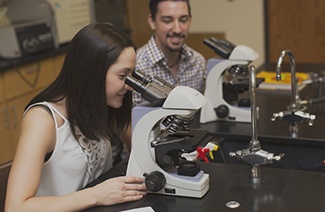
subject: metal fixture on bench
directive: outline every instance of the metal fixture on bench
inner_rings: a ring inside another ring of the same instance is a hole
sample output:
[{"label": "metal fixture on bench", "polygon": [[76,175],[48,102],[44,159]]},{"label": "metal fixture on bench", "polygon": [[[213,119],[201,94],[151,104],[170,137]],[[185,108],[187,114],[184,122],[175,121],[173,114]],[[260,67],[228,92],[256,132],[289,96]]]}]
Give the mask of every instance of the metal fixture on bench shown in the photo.
[{"label": "metal fixture on bench", "polygon": [[249,144],[249,148],[241,150],[234,152],[230,152],[229,155],[233,157],[236,157],[251,165],[251,175],[253,183],[259,183],[261,176],[261,170],[260,165],[269,164],[275,160],[279,162],[284,155],[283,153],[278,155],[274,155],[274,153],[270,153],[266,151],[261,149],[260,143],[258,139],[257,124],[257,117],[256,94],[256,85],[255,68],[252,64],[249,68],[250,70],[250,82],[251,104],[251,116],[252,136],[251,140]]},{"label": "metal fixture on bench", "polygon": [[288,50],[283,50],[281,53],[277,63],[276,72],[276,78],[278,81],[281,80],[281,67],[283,60],[286,55],[288,55],[290,59],[291,75],[291,104],[289,105],[287,110],[279,112],[280,113],[273,113],[273,118],[272,116],[271,121],[275,121],[277,117],[278,118],[282,120],[290,122],[290,132],[294,134],[298,134],[298,125],[302,122],[307,121],[309,126],[312,126],[316,116],[308,113],[302,112],[307,108],[301,104],[300,105],[301,99],[300,101],[299,93],[297,87],[297,82],[295,66],[295,60],[292,51]]}]

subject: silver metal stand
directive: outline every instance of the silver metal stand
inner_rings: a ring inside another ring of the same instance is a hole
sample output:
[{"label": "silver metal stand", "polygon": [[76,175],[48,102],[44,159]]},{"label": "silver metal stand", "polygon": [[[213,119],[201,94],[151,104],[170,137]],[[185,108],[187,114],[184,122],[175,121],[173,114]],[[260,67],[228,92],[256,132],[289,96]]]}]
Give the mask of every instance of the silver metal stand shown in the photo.
[{"label": "silver metal stand", "polygon": [[274,153],[270,153],[261,149],[260,143],[258,139],[257,126],[257,117],[256,94],[256,85],[255,68],[252,64],[249,68],[251,77],[250,82],[251,104],[252,138],[249,144],[249,148],[247,149],[239,150],[235,152],[230,152],[229,155],[233,157],[236,157],[241,160],[251,165],[251,177],[253,183],[259,183],[261,176],[261,170],[260,165],[273,163],[273,160],[279,161],[285,154],[274,155]]}]

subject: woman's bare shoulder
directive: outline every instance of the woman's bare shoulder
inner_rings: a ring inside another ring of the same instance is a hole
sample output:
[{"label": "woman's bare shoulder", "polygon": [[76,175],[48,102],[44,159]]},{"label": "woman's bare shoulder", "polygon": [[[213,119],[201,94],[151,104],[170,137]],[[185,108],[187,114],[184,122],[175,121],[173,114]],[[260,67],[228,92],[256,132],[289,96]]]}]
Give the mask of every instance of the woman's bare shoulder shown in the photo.
[{"label": "woman's bare shoulder", "polygon": [[56,132],[55,123],[52,115],[45,108],[36,106],[29,109],[25,114],[22,120],[20,130],[19,143],[22,143],[23,146],[33,146],[37,145],[38,146],[47,152],[54,148],[55,144],[56,136]]}]

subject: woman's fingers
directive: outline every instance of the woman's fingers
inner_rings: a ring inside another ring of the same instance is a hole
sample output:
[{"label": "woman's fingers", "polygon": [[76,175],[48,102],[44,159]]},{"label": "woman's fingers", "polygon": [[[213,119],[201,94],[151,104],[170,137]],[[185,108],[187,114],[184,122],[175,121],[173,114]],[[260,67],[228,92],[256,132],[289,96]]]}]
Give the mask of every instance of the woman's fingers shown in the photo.
[{"label": "woman's fingers", "polygon": [[144,182],[144,178],[135,176],[124,176],[122,177],[121,177],[125,183],[142,183]]}]

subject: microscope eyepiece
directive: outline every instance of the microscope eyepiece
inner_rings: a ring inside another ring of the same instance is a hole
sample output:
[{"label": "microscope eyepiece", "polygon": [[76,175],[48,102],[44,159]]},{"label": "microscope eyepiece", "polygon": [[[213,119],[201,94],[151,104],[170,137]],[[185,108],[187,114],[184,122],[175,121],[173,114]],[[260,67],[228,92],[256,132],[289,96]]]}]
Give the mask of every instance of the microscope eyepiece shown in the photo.
[{"label": "microscope eyepiece", "polygon": [[170,92],[174,87],[174,86],[168,83],[164,80],[156,76],[152,77],[150,75],[146,75],[141,72],[142,71],[137,70],[132,73],[132,76],[128,76],[125,80],[125,83],[131,87],[136,91],[141,94],[142,97],[152,104],[156,106],[161,106],[164,102]]},{"label": "microscope eyepiece", "polygon": [[154,79],[149,75],[147,75],[140,71],[141,70],[136,70],[132,73],[132,77],[134,77],[136,79],[141,81],[145,84],[151,83],[150,82]]},{"label": "microscope eyepiece", "polygon": [[132,72],[132,77],[133,77],[139,80],[141,80],[146,76],[139,70],[134,70],[136,71]]},{"label": "microscope eyepiece", "polygon": [[208,39],[204,39],[203,43],[207,45],[208,47],[212,49],[219,55],[223,58],[228,59],[230,55],[236,46],[237,45],[235,45],[227,40],[220,40],[216,39],[218,38],[212,37]]},{"label": "microscope eyepiece", "polygon": [[145,92],[145,86],[142,82],[131,76],[127,76],[129,77],[126,77],[125,82],[127,85],[131,87],[136,91],[140,93]]}]

